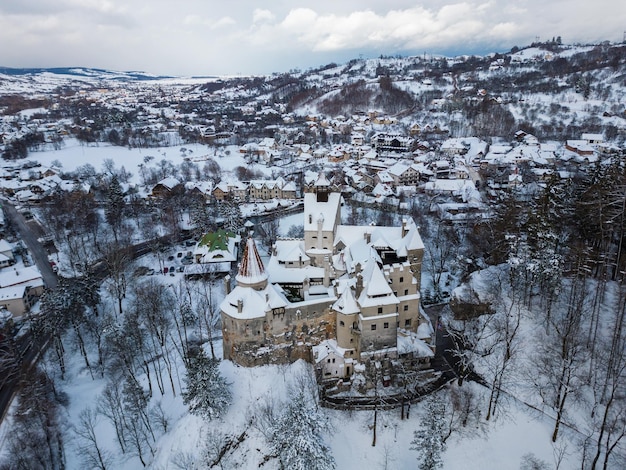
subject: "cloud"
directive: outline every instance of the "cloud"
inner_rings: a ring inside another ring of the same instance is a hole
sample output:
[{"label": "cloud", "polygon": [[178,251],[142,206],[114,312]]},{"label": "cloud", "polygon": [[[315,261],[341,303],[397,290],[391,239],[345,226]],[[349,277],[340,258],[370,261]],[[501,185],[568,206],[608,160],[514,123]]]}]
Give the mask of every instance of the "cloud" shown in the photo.
[{"label": "cloud", "polygon": [[[489,22],[484,13],[485,7],[490,4],[471,4],[463,2],[444,6],[437,10],[431,10],[418,6],[402,10],[393,10],[383,14],[378,14],[370,10],[355,11],[345,15],[321,15],[308,8],[302,8],[291,10],[277,26],[284,34],[294,37],[297,41],[315,51],[325,51],[374,47],[381,48],[387,47],[408,49],[435,42],[436,38],[451,41],[481,34],[489,30]],[[276,31],[279,36],[281,31]]]},{"label": "cloud", "polygon": [[[441,50],[453,47],[458,49],[465,44],[492,44],[496,41],[528,40],[537,36],[565,35],[565,30],[576,31],[575,25],[582,26],[587,19],[576,14],[576,7],[573,3],[566,9],[558,5],[547,7],[541,2],[534,0],[513,4],[505,1],[491,0],[483,1],[430,2],[430,6],[415,5],[383,11],[364,8],[342,13],[323,12],[309,7],[294,8],[284,13],[283,19],[267,25],[263,28],[251,28],[243,34],[250,44],[261,44],[280,49],[286,44],[313,52],[323,52],[349,50],[418,50],[425,47],[436,47]],[[596,0],[603,4],[610,0]],[[364,5],[377,3],[365,1]],[[578,0],[571,0],[578,5]]]},{"label": "cloud", "polygon": [[258,8],[253,11],[252,23],[270,22],[275,19],[275,16],[271,11],[263,9],[258,9]]},{"label": "cloud", "polygon": [[348,60],[359,55],[406,54],[428,52],[450,54],[500,51],[527,44],[538,36],[543,39],[561,35],[564,42],[583,42],[599,40],[621,40],[626,13],[619,12],[612,0],[556,0],[548,2],[544,0],[364,0],[238,0],[236,9],[226,2],[202,2],[198,0],[58,0],[0,0],[0,44],[11,45],[0,49],[0,65],[20,66],[91,65],[125,70],[138,69],[167,74],[266,73]]}]

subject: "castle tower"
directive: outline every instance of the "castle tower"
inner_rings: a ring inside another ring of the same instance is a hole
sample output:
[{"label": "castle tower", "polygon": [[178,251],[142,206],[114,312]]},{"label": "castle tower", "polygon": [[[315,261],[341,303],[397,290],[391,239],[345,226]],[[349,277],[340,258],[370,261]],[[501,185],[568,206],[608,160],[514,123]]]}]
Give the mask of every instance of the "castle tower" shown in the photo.
[{"label": "castle tower", "polygon": [[268,285],[268,275],[264,267],[253,238],[249,237],[246,242],[238,272],[236,276],[237,285],[243,287],[250,287],[256,290],[263,290]]},{"label": "castle tower", "polygon": [[304,230],[305,252],[311,259],[314,266],[322,267],[325,256],[332,256],[334,252],[335,231],[341,220],[340,216],[341,194],[337,192],[333,192],[330,183],[324,174],[320,173],[318,178],[312,187],[312,191],[304,194]]}]

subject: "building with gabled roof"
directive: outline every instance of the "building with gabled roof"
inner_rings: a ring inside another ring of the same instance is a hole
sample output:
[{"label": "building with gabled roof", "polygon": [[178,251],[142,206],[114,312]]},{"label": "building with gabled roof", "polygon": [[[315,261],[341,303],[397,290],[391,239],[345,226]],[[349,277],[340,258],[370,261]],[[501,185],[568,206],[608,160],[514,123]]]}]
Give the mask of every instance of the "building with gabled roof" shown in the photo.
[{"label": "building with gabled roof", "polygon": [[157,198],[164,197],[170,194],[178,188],[182,188],[181,182],[177,179],[173,177],[168,177],[161,180],[155,185],[153,187],[151,191],[151,196]]},{"label": "building with gabled roof", "polygon": [[239,245],[241,240],[240,236],[222,229],[219,229],[215,232],[206,233],[196,245],[192,253],[193,263],[185,266],[184,273],[189,276],[193,276],[214,273],[226,273],[230,272],[232,265],[237,262]]},{"label": "building with gabled roof", "polygon": [[31,308],[43,293],[44,287],[44,282],[41,274],[35,266],[26,267],[22,266],[18,267],[17,266],[0,269],[0,308],[5,308],[17,319],[22,317],[29,312]]}]

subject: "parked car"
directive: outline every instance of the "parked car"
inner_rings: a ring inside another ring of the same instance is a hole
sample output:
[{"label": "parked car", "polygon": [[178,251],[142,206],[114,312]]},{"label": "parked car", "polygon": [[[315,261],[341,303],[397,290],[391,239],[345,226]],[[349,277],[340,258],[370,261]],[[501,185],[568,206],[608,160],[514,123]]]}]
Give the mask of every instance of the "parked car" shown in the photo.
[{"label": "parked car", "polygon": [[56,273],[58,272],[58,268],[57,264],[53,261],[50,261],[50,265],[52,269],[53,272]]}]

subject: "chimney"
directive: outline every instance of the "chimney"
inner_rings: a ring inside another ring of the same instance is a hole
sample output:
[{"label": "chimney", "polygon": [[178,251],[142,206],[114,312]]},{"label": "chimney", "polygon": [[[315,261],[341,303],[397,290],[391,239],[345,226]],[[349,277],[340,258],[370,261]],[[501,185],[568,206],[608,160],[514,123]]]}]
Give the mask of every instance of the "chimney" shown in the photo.
[{"label": "chimney", "polygon": [[401,236],[404,237],[405,237],[408,231],[407,228],[407,222],[406,218],[403,218],[402,221],[402,229]]},{"label": "chimney", "polygon": [[330,284],[330,269],[329,256],[327,255],[325,256],[324,257],[323,264],[324,272],[323,283],[324,287],[328,288]]},{"label": "chimney", "polygon": [[356,277],[356,288],[355,297],[359,298],[358,297],[360,296],[363,289],[363,278],[361,273],[359,272]]},{"label": "chimney", "polygon": [[237,309],[238,313],[242,313],[243,307],[243,301],[241,298],[237,300]]},{"label": "chimney", "polygon": [[224,277],[224,281],[225,295],[226,295],[230,294],[231,290],[231,283],[230,285],[231,278],[229,274],[228,274]]}]

